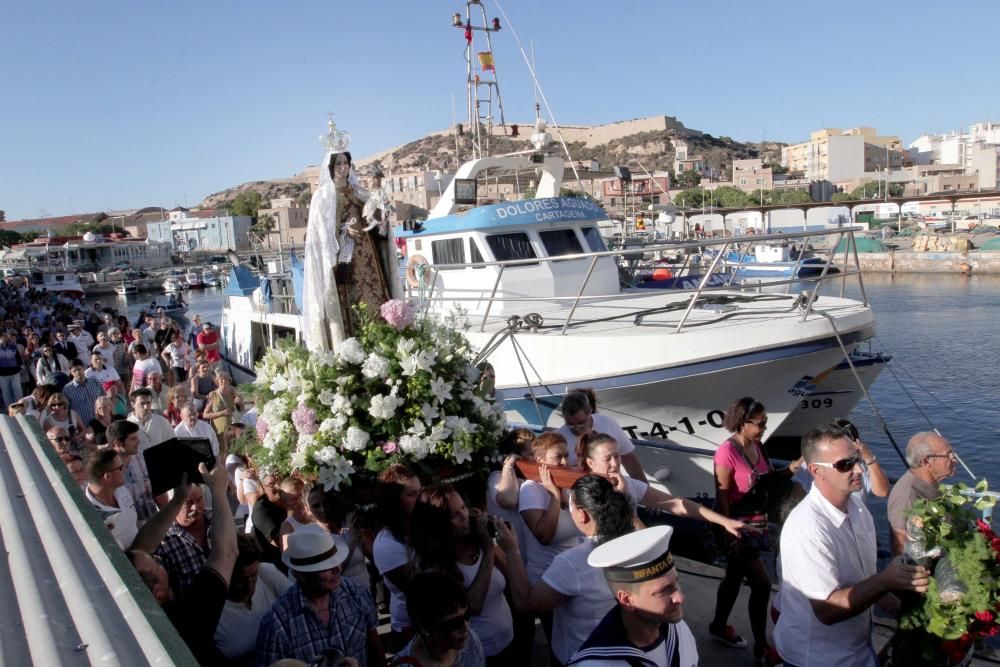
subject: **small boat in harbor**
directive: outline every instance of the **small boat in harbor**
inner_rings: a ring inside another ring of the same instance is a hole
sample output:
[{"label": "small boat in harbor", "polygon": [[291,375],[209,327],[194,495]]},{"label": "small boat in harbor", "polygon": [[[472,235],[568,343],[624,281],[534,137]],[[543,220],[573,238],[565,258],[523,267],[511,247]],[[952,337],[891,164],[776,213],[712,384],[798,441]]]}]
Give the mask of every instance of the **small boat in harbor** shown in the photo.
[{"label": "small boat in harbor", "polygon": [[178,292],[187,287],[179,278],[173,277],[169,277],[163,282],[162,286],[163,290],[168,293],[174,292]]},{"label": "small boat in harbor", "polygon": [[155,314],[161,310],[169,317],[176,317],[182,315],[187,312],[188,307],[180,294],[174,293],[170,293],[165,301],[161,303],[154,299],[146,309],[147,313]]},{"label": "small boat in harbor", "polygon": [[201,274],[193,270],[189,270],[186,275],[185,278],[187,285],[190,289],[201,289],[206,286]]},{"label": "small boat in harbor", "polygon": [[218,276],[215,272],[206,270],[202,274],[202,280],[204,287],[218,287],[220,284],[220,280]]},{"label": "small boat in harbor", "polygon": [[[816,276],[822,273],[826,260],[819,257],[806,257],[804,248],[781,241],[754,243],[745,249],[733,248],[724,254],[721,263],[723,267],[734,274],[737,280],[757,278],[800,278]],[[831,266],[827,274],[838,273],[837,267]]]},{"label": "small boat in harbor", "polygon": [[138,294],[139,290],[135,283],[130,280],[123,280],[113,289],[118,296],[126,296],[136,294]]}]

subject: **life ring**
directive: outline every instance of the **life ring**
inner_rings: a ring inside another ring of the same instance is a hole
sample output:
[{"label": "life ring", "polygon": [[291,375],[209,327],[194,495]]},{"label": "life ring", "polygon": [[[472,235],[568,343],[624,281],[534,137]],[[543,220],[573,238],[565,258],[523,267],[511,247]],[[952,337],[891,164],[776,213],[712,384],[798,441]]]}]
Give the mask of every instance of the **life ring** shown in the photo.
[{"label": "life ring", "polygon": [[[417,265],[429,266],[429,264],[425,257],[419,254],[415,254],[409,260],[406,272],[406,279],[409,286],[414,289],[421,287],[421,282],[418,276]],[[424,276],[423,286],[428,287],[428,279],[431,278],[433,269],[427,268],[423,270]]]}]

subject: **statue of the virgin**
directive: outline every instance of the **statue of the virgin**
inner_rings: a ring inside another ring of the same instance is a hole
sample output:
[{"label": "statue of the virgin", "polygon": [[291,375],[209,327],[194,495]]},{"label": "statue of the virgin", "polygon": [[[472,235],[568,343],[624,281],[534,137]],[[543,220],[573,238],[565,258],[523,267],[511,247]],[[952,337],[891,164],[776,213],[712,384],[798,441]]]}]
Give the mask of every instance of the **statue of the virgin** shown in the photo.
[{"label": "statue of the virgin", "polygon": [[[378,316],[380,306],[389,299],[399,297],[401,288],[394,246],[389,238],[390,233],[387,206],[365,206],[371,194],[362,187],[353,168],[348,135],[337,129],[331,117],[325,143],[327,151],[320,169],[320,183],[311,200],[307,228],[304,269],[303,312],[303,328],[306,347],[311,350],[333,350],[342,340],[355,334],[359,322],[351,306],[366,303],[370,316]],[[378,200],[385,201],[384,193],[379,193]]]}]

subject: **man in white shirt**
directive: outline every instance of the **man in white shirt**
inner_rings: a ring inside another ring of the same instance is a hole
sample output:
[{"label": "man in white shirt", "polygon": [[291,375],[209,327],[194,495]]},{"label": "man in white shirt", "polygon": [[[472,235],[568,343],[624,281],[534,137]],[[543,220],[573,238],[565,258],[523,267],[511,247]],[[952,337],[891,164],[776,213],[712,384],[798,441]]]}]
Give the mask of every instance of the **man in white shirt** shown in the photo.
[{"label": "man in white shirt", "polygon": [[881,572],[876,572],[876,539],[873,519],[865,506],[853,493],[862,486],[862,459],[856,446],[840,429],[823,425],[803,437],[802,455],[814,479],[812,488],[806,497],[790,514],[781,532],[781,613],[774,631],[776,647],[788,667],[826,667],[833,665],[875,667],[878,663],[871,641],[871,608],[875,603],[891,611],[898,611],[898,598],[892,594],[893,590],[926,592],[929,574],[923,567],[905,564],[898,556]]},{"label": "man in white shirt", "polygon": [[124,465],[116,450],[108,448],[98,450],[90,455],[86,468],[88,483],[85,493],[86,497],[99,512],[121,548],[127,550],[131,545],[138,531],[136,511],[131,493],[125,486]]},{"label": "man in white shirt", "polygon": [[181,414],[182,420],[174,429],[174,433],[177,437],[188,438],[206,438],[210,441],[213,455],[218,456],[219,444],[214,429],[206,422],[198,419],[198,415],[197,410],[192,403],[186,403],[181,409]]},{"label": "man in white shirt", "polygon": [[174,431],[167,419],[160,415],[154,413],[152,409],[152,392],[147,388],[134,390],[130,395],[133,410],[127,419],[140,427],[140,452],[144,452],[148,448],[159,444],[174,437]]},{"label": "man in white shirt", "polygon": [[95,344],[95,340],[89,332],[82,328],[82,323],[77,321],[69,325],[69,335],[66,340],[74,344],[79,355],[85,359],[86,352],[92,349]]}]

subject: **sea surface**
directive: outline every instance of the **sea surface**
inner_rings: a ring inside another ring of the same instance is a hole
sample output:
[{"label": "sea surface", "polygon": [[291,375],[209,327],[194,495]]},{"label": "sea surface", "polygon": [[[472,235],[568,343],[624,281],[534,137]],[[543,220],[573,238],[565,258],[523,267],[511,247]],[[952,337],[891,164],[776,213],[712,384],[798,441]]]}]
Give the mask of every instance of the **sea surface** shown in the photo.
[{"label": "sea surface", "polygon": [[[987,478],[991,489],[1000,490],[1000,411],[994,403],[1000,396],[1000,276],[965,276],[945,274],[871,274],[864,276],[864,287],[877,317],[877,334],[870,344],[872,349],[889,353],[894,358],[870,389],[874,404],[901,451],[914,433],[937,428],[950,442],[977,479]],[[849,416],[892,478],[901,475],[906,469],[870,404],[863,399]],[[189,304],[188,317],[198,313],[204,321],[221,322],[222,288],[185,291],[185,299]],[[129,314],[132,321],[153,298],[163,302],[163,294],[144,292],[126,301],[123,297],[105,297],[104,301]],[[855,277],[847,279],[846,297],[861,298]],[[960,465],[954,481],[974,482]],[[839,293],[839,282],[820,293]],[[877,504],[872,508],[877,518],[885,513]]]}]

